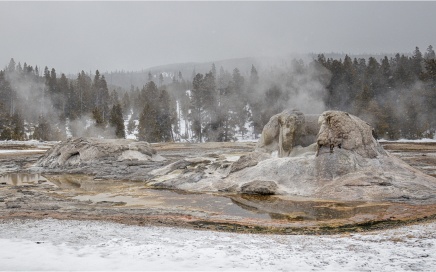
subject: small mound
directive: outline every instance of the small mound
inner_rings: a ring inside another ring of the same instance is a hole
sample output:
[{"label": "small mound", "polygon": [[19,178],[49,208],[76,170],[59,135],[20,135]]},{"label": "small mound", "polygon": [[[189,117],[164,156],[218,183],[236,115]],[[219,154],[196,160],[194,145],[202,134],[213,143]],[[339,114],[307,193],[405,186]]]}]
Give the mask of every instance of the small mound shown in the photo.
[{"label": "small mound", "polygon": [[53,169],[56,168],[66,168],[94,164],[107,164],[112,162],[135,161],[150,161],[163,160],[164,158],[156,154],[156,152],[149,143],[132,140],[120,139],[111,139],[81,138],[71,138],[56,145],[46,152],[44,156],[39,159],[35,166]]}]

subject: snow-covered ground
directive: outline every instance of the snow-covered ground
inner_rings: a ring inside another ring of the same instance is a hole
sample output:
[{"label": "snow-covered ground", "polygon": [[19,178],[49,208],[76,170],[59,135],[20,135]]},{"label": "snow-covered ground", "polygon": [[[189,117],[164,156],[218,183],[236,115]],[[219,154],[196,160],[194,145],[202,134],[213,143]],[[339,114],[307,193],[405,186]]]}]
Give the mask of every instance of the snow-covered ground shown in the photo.
[{"label": "snow-covered ground", "polygon": [[420,139],[413,140],[409,139],[404,139],[394,140],[394,141],[382,139],[378,140],[380,142],[400,142],[409,143],[434,143],[436,142],[436,138],[430,139],[432,138],[424,138]]},{"label": "snow-covered ground", "polygon": [[436,271],[436,222],[366,233],[324,236],[296,235],[263,235],[224,233],[161,227],[141,227],[102,222],[80,221],[59,221],[52,219],[44,220],[0,221],[0,270],[7,270],[276,270],[301,270],[346,271],[354,270],[377,271],[402,271],[407,270]]},{"label": "snow-covered ground", "polygon": [[[45,141],[31,140],[23,141],[7,140],[3,140],[5,141],[0,141],[0,147],[3,149],[7,149],[8,146],[21,145],[30,146],[28,147],[33,149],[35,148],[44,150],[48,149],[55,144],[59,142],[57,141]],[[28,152],[30,150],[28,150],[24,152]],[[20,150],[15,150],[18,151]]]},{"label": "snow-covered ground", "polygon": [[11,150],[4,149],[0,149],[0,154],[8,154],[25,153],[30,153],[35,152],[37,153],[46,151],[46,149],[39,149],[23,150],[15,150],[11,149]]},{"label": "snow-covered ground", "polygon": [[43,145],[47,143],[55,143],[55,141],[53,142],[46,142],[35,140],[20,141],[12,140],[2,140],[1,142],[0,140],[0,145],[23,145],[21,144],[32,146],[38,146]]}]

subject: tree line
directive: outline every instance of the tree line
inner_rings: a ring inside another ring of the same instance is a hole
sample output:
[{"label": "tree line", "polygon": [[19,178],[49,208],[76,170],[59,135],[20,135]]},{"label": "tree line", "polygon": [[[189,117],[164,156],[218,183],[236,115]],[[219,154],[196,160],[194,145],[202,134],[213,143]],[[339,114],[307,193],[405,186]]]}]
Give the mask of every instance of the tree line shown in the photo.
[{"label": "tree line", "polygon": [[37,66],[16,64],[12,58],[7,67],[0,71],[0,139],[17,139],[61,140],[69,136],[92,136],[126,138],[125,132],[135,132],[138,139],[153,142],[188,140],[203,141],[234,141],[237,137],[245,137],[251,131],[257,136],[271,116],[288,108],[298,108],[308,113],[318,113],[328,109],[335,109],[349,112],[362,118],[374,126],[379,136],[386,139],[434,137],[436,123],[436,59],[433,47],[429,46],[423,55],[417,46],[410,56],[397,54],[393,57],[385,57],[378,60],[373,57],[352,59],[348,54],[342,59],[326,58],[322,53],[308,63],[295,59],[283,67],[271,67],[259,71],[253,64],[249,73],[243,73],[236,67],[230,72],[220,67],[218,72],[214,64],[205,74],[193,72],[191,79],[185,80],[180,72],[174,73],[170,84],[164,84],[163,75],[159,74],[157,85],[153,80],[153,75],[148,72],[148,83],[140,88],[134,85],[128,90],[109,90],[105,77],[97,71],[92,75],[82,71],[74,78],[67,78],[65,74],[57,75],[56,70],[45,67],[42,73]]},{"label": "tree line", "polygon": [[390,58],[385,57],[378,61],[371,56],[368,60],[362,59],[351,59],[348,55],[342,60],[325,59],[324,55],[319,55],[317,61],[331,73],[331,80],[327,87],[326,106],[330,109],[338,109],[350,112],[370,122],[375,128],[379,136],[388,139],[397,139],[402,138],[415,139],[425,137],[433,138],[435,134],[436,124],[436,56],[431,44],[423,55],[417,46],[410,57],[398,54]]},{"label": "tree line", "polygon": [[[95,136],[93,131],[99,130],[102,136],[113,135],[120,138],[125,138],[124,124],[121,103],[115,90],[109,93],[106,80],[97,69],[93,79],[82,71],[74,80],[68,79],[64,73],[59,78],[55,69],[45,68],[41,76],[37,66],[34,68],[26,63],[22,66],[12,59],[5,69],[0,71],[0,140],[24,140],[28,139],[49,140],[64,140],[69,132],[72,136]],[[92,117],[93,123],[88,126],[86,124],[86,116]],[[69,131],[65,129],[68,124]]]}]

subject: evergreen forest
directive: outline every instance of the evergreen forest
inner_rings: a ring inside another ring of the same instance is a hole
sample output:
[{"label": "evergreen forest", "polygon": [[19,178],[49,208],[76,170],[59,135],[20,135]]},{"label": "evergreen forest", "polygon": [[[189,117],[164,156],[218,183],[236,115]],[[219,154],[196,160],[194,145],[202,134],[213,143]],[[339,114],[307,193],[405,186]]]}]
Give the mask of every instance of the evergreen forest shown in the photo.
[{"label": "evergreen forest", "polygon": [[134,133],[137,139],[152,142],[185,141],[234,141],[238,139],[257,138],[271,116],[286,109],[299,109],[306,113],[320,113],[325,110],[342,110],[358,116],[373,126],[379,138],[390,140],[404,138],[408,139],[431,138],[435,137],[436,121],[436,55],[431,45],[422,53],[418,47],[410,54],[396,54],[391,57],[354,58],[347,55],[343,58],[326,58],[323,53],[308,61],[294,59],[281,66],[264,67],[260,70],[252,64],[250,71],[242,72],[236,67],[231,71],[212,65],[207,73],[194,73],[188,78],[180,72],[171,73],[169,81],[162,73],[154,75],[149,72],[145,75],[148,80],[144,86],[131,86],[128,90],[108,84],[106,78],[98,70],[92,73],[81,72],[73,76],[58,74],[55,69],[46,67],[42,70],[37,66],[17,63],[12,59],[0,73],[0,140],[60,140],[77,136],[113,138],[123,138]]}]

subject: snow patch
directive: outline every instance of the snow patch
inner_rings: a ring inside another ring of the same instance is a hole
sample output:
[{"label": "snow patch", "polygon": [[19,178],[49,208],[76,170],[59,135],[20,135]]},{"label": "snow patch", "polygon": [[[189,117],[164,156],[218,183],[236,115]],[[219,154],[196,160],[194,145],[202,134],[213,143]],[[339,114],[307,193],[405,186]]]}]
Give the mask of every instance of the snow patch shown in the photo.
[{"label": "snow patch", "polygon": [[45,152],[48,150],[44,149],[36,149],[20,150],[10,150],[0,149],[0,154],[7,154],[24,153],[36,153]]},{"label": "snow patch", "polygon": [[187,270],[191,271],[206,270],[264,270],[285,271],[306,270],[343,271],[359,270],[374,271],[402,271],[406,270],[433,271],[436,265],[436,222],[410,226],[395,229],[353,234],[311,236],[307,235],[264,235],[225,233],[162,227],[141,227],[95,221],[60,221],[52,219],[39,220],[24,220],[0,221],[0,261],[2,270]]}]

